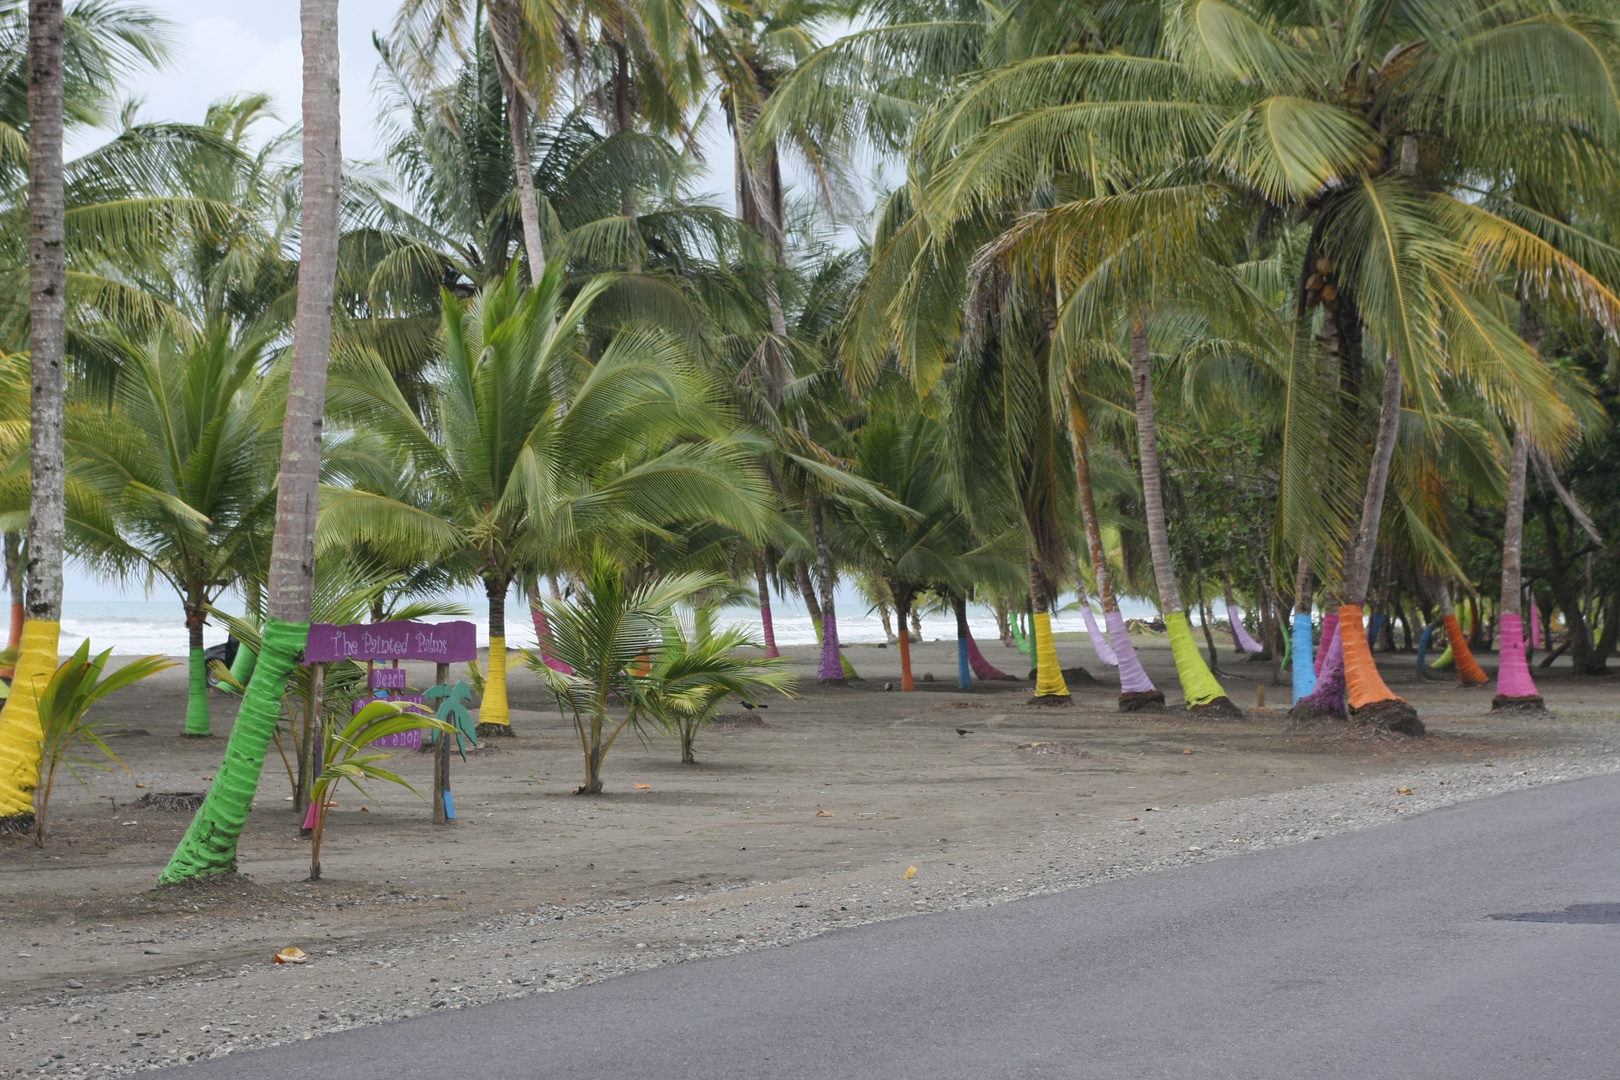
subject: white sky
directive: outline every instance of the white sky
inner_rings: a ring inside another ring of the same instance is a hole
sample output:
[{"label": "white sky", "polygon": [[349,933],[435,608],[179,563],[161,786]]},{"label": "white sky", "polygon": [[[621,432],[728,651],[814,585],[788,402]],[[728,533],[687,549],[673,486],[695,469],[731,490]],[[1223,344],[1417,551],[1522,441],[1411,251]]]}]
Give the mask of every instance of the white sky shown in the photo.
[{"label": "white sky", "polygon": [[[299,7],[297,0],[135,0],[171,22],[174,45],[170,64],[163,70],[134,79],[133,95],[143,99],[142,119],[200,122],[210,102],[232,93],[262,91],[272,93],[279,118],[289,126],[298,120],[301,82]],[[369,157],[375,155],[375,107],[370,90],[376,57],[370,40],[373,30],[386,30],[398,5],[396,0],[343,0],[340,5],[343,147],[347,157]],[[80,136],[85,145],[97,140]]]}]

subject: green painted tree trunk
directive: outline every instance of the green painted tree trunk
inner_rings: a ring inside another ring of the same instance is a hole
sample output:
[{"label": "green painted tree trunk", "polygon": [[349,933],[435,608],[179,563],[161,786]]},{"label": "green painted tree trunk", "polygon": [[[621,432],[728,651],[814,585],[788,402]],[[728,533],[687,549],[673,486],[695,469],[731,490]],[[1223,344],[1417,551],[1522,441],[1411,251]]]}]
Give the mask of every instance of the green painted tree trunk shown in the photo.
[{"label": "green painted tree trunk", "polygon": [[303,112],[302,226],[293,358],[283,430],[263,648],[211,789],[159,881],[166,884],[235,870],[238,840],[253,803],[267,747],[277,727],[288,676],[302,658],[312,612],[321,443],[338,250],[341,170],[339,75],[338,0],[302,0]]}]

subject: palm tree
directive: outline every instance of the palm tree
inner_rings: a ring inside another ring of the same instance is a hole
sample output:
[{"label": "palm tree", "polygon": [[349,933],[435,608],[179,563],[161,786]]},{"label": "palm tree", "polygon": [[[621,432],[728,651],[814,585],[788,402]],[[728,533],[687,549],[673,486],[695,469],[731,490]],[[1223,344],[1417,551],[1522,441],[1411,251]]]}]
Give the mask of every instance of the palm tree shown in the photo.
[{"label": "palm tree", "polygon": [[1161,609],[1188,708],[1208,716],[1241,718],[1243,712],[1232,703],[1201,657],[1184,611],[1171,557],[1162,491],[1162,478],[1158,448],[1149,339],[1146,320],[1140,317],[1130,320],[1130,352],[1135,395],[1143,500],[1154,574]]},{"label": "palm tree", "polygon": [[26,826],[32,817],[30,805],[22,799],[33,791],[38,774],[40,722],[38,698],[56,667],[62,598],[62,559],[65,522],[65,452],[63,443],[66,281],[63,175],[64,89],[61,4],[52,0],[29,0],[28,153],[30,224],[30,312],[32,385],[30,465],[31,483],[28,535],[27,618],[23,628],[14,689],[0,715],[0,822],[11,828]]},{"label": "palm tree", "polygon": [[400,57],[395,69],[417,89],[434,85],[448,56],[465,62],[471,54],[484,52],[486,38],[505,103],[509,123],[511,155],[523,237],[531,281],[537,281],[544,271],[546,256],[529,142],[531,112],[543,120],[565,73],[565,47],[575,33],[562,7],[546,0],[497,0],[469,5],[462,0],[409,0],[401,6],[388,50]]},{"label": "palm tree", "polygon": [[[1117,599],[1103,544],[1091,469],[1090,434],[1084,411],[1075,399],[1068,380],[1064,383],[1067,409],[1070,419],[1070,439],[1075,462],[1077,502],[1084,530],[1086,553],[1103,611],[1107,635],[1116,658],[1120,681],[1119,707],[1121,712],[1163,711],[1164,695],[1155,686],[1143,667],[1132,642]],[[1082,596],[1081,603],[1089,608],[1088,601]]]},{"label": "palm tree", "polygon": [[262,563],[275,511],[271,478],[276,449],[274,428],[285,380],[263,377],[266,332],[215,323],[181,339],[165,330],[144,341],[122,341],[119,379],[110,404],[82,403],[69,416],[69,452],[77,477],[103,500],[110,529],[77,523],[69,532],[76,554],[114,578],[164,579],[180,596],[190,641],[190,691],[184,733],[195,738],[210,735],[203,633],[208,606],[248,568]]},{"label": "palm tree", "polygon": [[299,277],[293,351],[280,455],[276,512],[267,591],[267,616],[260,653],[214,783],[159,880],[168,883],[235,870],[238,839],[251,808],[269,742],[276,731],[285,684],[307,641],[313,599],[319,475],[340,226],[341,150],[340,146],[338,0],[301,0],[303,56],[303,155]]},{"label": "palm tree", "polygon": [[690,627],[680,618],[666,618],[660,651],[647,676],[645,695],[650,716],[680,740],[682,764],[695,764],[695,737],[727,697],[735,696],[751,703],[770,690],[788,695],[796,680],[779,658],[740,655],[738,649],[758,647],[742,628],[734,627],[717,632],[713,626],[716,608],[712,601],[701,600],[694,605]]},{"label": "palm tree", "polygon": [[361,357],[334,376],[333,403],[345,419],[378,435],[407,457],[412,474],[435,490],[440,503],[429,509],[373,492],[352,489],[329,492],[321,529],[328,542],[363,542],[387,556],[408,561],[468,560],[482,581],[489,601],[490,667],[479,725],[486,734],[510,734],[505,677],[505,602],[512,582],[530,567],[577,557],[599,541],[623,555],[636,547],[638,534],[658,535],[681,523],[713,521],[757,537],[767,520],[764,489],[707,381],[691,365],[680,340],[652,329],[620,330],[594,364],[587,354],[586,321],[594,302],[614,283],[611,275],[594,279],[565,305],[562,268],[555,260],[533,290],[519,289],[515,269],[465,304],[445,292],[440,366],[418,403],[407,401],[379,359]]},{"label": "palm tree", "polygon": [[[708,575],[674,575],[634,585],[623,566],[598,547],[580,580],[580,589],[572,603],[548,601],[554,653],[571,669],[567,674],[547,665],[539,655],[529,655],[528,664],[574,718],[584,758],[585,778],[574,794],[597,795],[603,791],[602,763],[623,729],[651,717],[665,717],[682,706],[679,697],[683,692],[700,694],[701,701],[687,701],[687,707],[714,706],[705,690],[716,683],[717,670],[700,671],[697,655],[677,644],[667,664],[659,665],[670,645],[667,637],[671,608],[702,590],[722,583],[720,577]],[[668,695],[655,703],[655,670]],[[768,672],[780,662],[757,661]]]},{"label": "palm tree", "polygon": [[962,592],[970,585],[959,553],[967,546],[968,524],[952,490],[946,464],[949,455],[939,423],[918,411],[909,418],[880,414],[869,419],[857,434],[852,472],[890,495],[894,503],[854,502],[847,511],[858,559],[885,583],[894,603],[899,626],[902,692],[915,690],[911,666],[909,619],[919,593],[932,589]]}]

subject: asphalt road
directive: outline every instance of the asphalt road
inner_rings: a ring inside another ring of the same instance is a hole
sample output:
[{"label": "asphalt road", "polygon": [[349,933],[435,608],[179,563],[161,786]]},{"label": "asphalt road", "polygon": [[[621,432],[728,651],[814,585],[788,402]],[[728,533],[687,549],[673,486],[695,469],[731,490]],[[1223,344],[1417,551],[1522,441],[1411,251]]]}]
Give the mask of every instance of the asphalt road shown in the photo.
[{"label": "asphalt road", "polygon": [[188,1067],[188,1077],[240,1080],[522,1080],[632,1077],[658,1080],[1071,1077],[1258,1078],[1611,1078],[1620,1075],[1620,862],[1620,777],[1603,777],[1464,804],[1371,830],[990,908],[915,917],[830,933],[795,946],[677,965],[582,988],[374,1026]]}]

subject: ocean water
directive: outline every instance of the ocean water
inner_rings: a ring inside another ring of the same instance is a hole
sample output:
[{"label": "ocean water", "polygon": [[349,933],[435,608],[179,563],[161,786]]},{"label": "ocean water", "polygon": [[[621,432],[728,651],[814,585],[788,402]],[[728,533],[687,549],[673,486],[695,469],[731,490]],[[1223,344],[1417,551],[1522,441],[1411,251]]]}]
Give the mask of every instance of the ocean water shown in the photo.
[{"label": "ocean water", "polygon": [[[157,654],[184,657],[189,649],[181,601],[171,594],[155,592],[148,597],[93,580],[71,566],[67,575],[62,626],[62,649],[69,652],[87,637],[96,652],[110,647],[119,655]],[[837,598],[839,640],[853,644],[885,641],[881,618],[856,596],[841,590]],[[779,646],[814,644],[816,639],[809,616],[797,599],[772,597],[775,638]],[[527,603],[515,595],[508,599],[506,632],[508,648],[532,648],[537,642]],[[429,621],[460,618],[475,622],[481,647],[488,644],[487,599],[479,592],[464,590],[447,598],[471,614],[443,616]],[[948,612],[922,615],[921,623],[925,640],[955,640],[955,617]],[[969,606],[969,627],[981,643],[997,640],[993,611],[988,607]],[[740,625],[756,638],[762,637],[758,609],[738,606],[722,610],[720,623]],[[1082,617],[1070,596],[1061,603],[1069,608],[1052,613],[1056,632],[1086,632]],[[1121,608],[1129,618],[1151,618],[1155,609],[1137,601],[1125,601]],[[211,646],[226,641],[225,626],[211,623],[205,627],[204,644]],[[216,603],[224,611],[241,611],[241,600],[227,596]],[[1224,626],[1224,608],[1217,603],[1216,619]]]},{"label": "ocean water", "polygon": [[[70,651],[88,637],[95,652],[110,647],[119,655],[159,654],[183,657],[189,648],[182,607],[178,599],[65,597],[62,624],[62,650]],[[816,639],[808,614],[801,608],[779,600],[772,603],[775,638],[779,646],[814,644]],[[881,618],[851,603],[838,614],[839,640],[852,643],[885,641]],[[527,605],[514,597],[507,610],[507,642],[509,648],[533,647],[537,642]],[[720,624],[738,624],[757,639],[761,636],[759,611],[753,608],[735,607],[722,610]],[[969,627],[980,642],[996,641],[997,635],[993,612],[987,608],[969,608]],[[955,639],[954,615],[924,615],[921,621],[925,640]],[[430,621],[465,617],[477,625],[480,646],[488,645],[487,606],[468,597],[465,603],[474,613],[466,616],[444,616]],[[1053,616],[1055,631],[1084,633],[1084,624],[1077,610]],[[228,634],[222,625],[207,624],[203,640],[210,646],[224,642]],[[219,605],[229,610],[241,606],[226,600]]]}]

